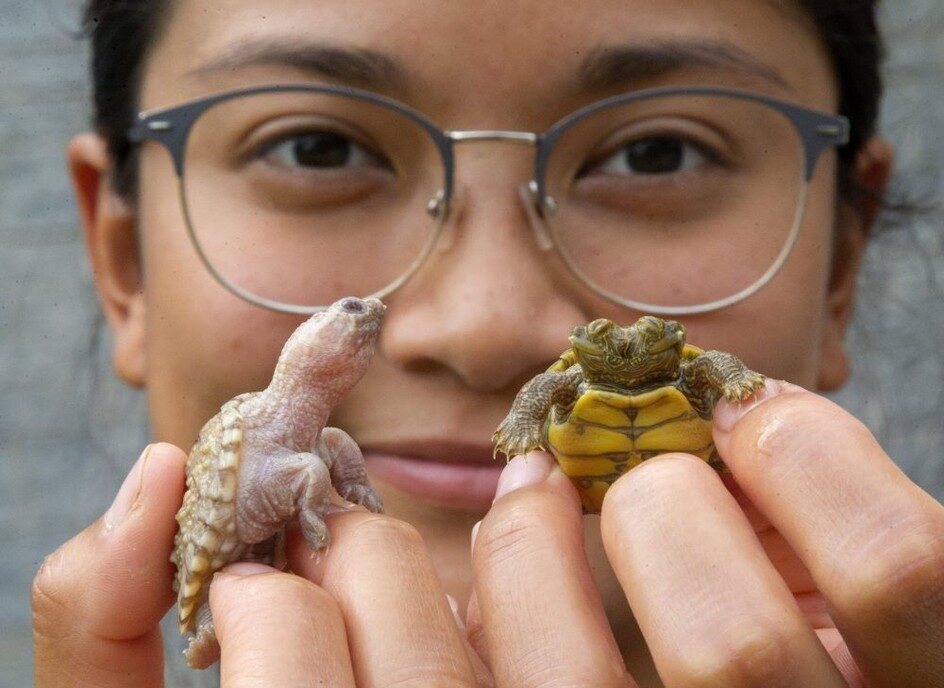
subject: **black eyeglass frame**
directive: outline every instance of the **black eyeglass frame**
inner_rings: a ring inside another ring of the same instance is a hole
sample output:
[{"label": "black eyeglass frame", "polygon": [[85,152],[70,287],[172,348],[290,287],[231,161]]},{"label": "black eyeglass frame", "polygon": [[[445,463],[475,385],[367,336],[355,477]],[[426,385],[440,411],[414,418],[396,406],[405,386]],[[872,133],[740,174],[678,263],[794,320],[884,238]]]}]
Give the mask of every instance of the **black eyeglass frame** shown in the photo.
[{"label": "black eyeglass frame", "polygon": [[[536,211],[540,215],[553,210],[554,200],[547,195],[545,178],[549,159],[556,143],[571,127],[602,110],[638,101],[673,96],[715,96],[755,102],[773,109],[787,118],[796,131],[803,145],[804,159],[803,182],[808,184],[823,151],[848,144],[851,129],[848,118],[811,109],[780,99],[746,90],[695,86],[650,88],[609,97],[584,106],[561,119],[544,132],[496,130],[443,130],[420,112],[395,99],[358,88],[332,85],[287,83],[259,86],[223,92],[174,106],[139,113],[137,121],[126,133],[128,140],[135,144],[153,140],[169,150],[182,192],[187,139],[195,123],[203,113],[220,103],[242,97],[268,93],[316,93],[343,96],[387,108],[411,120],[430,136],[441,156],[444,172],[443,187],[438,197],[430,201],[429,213],[441,221],[447,213],[454,187],[455,156],[454,144],[468,140],[499,139],[523,142],[535,146],[534,175],[529,185]],[[309,313],[321,309],[293,306],[259,297],[233,285],[212,266],[197,242],[201,258],[216,278],[237,295],[258,305],[282,312]],[[717,309],[746,298],[769,280],[771,273],[757,284],[733,297],[701,306],[669,308],[657,307],[654,311],[670,314],[699,313]],[[578,274],[591,288],[621,305],[637,308],[636,303],[602,289],[578,270]],[[416,270],[412,268],[407,276],[384,294],[397,288]]]}]

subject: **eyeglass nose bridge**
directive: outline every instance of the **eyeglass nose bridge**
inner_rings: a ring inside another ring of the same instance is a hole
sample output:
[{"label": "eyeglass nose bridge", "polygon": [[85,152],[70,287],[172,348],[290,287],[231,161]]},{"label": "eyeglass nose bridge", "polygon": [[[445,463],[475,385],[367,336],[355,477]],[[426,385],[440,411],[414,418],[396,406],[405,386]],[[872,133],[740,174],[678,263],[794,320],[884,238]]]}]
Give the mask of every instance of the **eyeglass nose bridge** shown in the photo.
[{"label": "eyeglass nose bridge", "polygon": [[[523,205],[538,244],[542,252],[554,249],[554,243],[543,221],[548,216],[556,210],[556,203],[554,199],[546,195],[541,199],[540,185],[536,178],[532,178],[529,182],[518,187],[518,195]],[[542,136],[535,132],[510,130],[450,130],[443,132],[445,138],[453,144],[477,141],[507,141],[533,146],[537,150],[541,147]],[[449,212],[451,199],[445,198],[445,193],[441,190],[428,202],[427,209],[430,215],[444,222]],[[452,242],[446,241],[445,246]]]},{"label": "eyeglass nose bridge", "polygon": [[540,139],[539,134],[534,132],[505,130],[454,130],[445,132],[445,137],[454,142],[462,142],[480,140],[503,140],[514,141],[536,146]]}]

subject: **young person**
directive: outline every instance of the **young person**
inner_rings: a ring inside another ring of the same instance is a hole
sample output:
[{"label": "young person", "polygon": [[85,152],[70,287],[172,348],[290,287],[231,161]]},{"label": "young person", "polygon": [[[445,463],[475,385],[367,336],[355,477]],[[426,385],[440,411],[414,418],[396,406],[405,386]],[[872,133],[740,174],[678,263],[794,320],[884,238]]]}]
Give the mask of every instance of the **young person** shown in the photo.
[{"label": "young person", "polygon": [[[874,131],[881,85],[873,2],[594,0],[581,4],[294,0],[279,2],[90,2],[98,131],[73,139],[69,159],[102,306],[114,336],[116,373],[147,392],[156,442],[142,454],[106,515],[47,559],[34,584],[37,685],[161,686],[164,665],[158,622],[173,602],[169,563],[186,454],[200,426],[234,394],[266,386],[282,343],[307,312],[347,294],[381,293],[388,307],[378,352],[364,379],[330,419],[358,440],[387,510],[383,517],[356,510],[328,516],[334,544],[315,559],[295,532],[290,541],[290,574],[243,563],[214,578],[210,600],[222,652],[222,685],[542,685],[929,686],[944,671],[944,508],[905,477],[859,422],[814,392],[837,389],[849,374],[842,338],[851,313],[857,267],[889,173],[892,151]],[[713,437],[732,474],[724,478],[685,454],[653,459],[612,486],[599,517],[582,517],[574,488],[540,451],[512,461],[499,478],[488,439],[522,384],[561,354],[571,327],[604,316],[628,325],[645,312],[679,315],[693,344],[733,352],[774,381],[749,404],[717,407]]]}]

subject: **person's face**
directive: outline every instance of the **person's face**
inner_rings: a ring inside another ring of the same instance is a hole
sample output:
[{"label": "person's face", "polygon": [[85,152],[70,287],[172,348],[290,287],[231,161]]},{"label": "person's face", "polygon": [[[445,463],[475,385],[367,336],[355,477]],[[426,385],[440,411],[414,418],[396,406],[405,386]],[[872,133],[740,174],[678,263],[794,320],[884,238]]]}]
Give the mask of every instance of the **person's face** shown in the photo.
[{"label": "person's face", "polygon": [[[658,76],[622,82],[617,91],[664,85],[709,85],[753,90],[823,111],[836,111],[837,91],[827,58],[814,30],[788,2],[745,0],[587,0],[579,5],[546,1],[418,3],[407,0],[286,0],[261,6],[250,0],[180,0],[146,63],[140,108],[166,107],[224,90],[271,83],[327,80],[323,76],[277,62],[206,72],[199,69],[236,53],[245,40],[372,51],[400,65],[403,79],[374,87],[422,112],[444,129],[508,129],[541,131],[567,113],[606,94],[582,91],[577,78],[587,54],[602,48],[719,44],[779,75],[780,83],[735,64],[679,65]],[[642,314],[613,305],[560,273],[539,250],[515,191],[530,178],[532,155],[528,147],[482,142],[458,150],[456,186],[462,201],[449,248],[437,251],[403,288],[391,295],[378,351],[364,379],[334,411],[330,423],[348,431],[364,449],[373,483],[379,488],[389,514],[413,522],[427,539],[448,591],[463,600],[468,592],[468,527],[483,515],[497,477],[489,439],[521,385],[561,354],[573,327],[603,317],[628,325]],[[229,294],[204,269],[189,241],[169,155],[155,144],[145,144],[141,155],[138,228],[142,251],[143,287],[124,319],[111,319],[125,350],[124,377],[147,387],[155,436],[188,449],[200,426],[231,396],[267,385],[281,346],[301,318],[264,311]],[[809,387],[835,385],[844,367],[841,337],[847,303],[831,282],[831,245],[836,217],[835,154],[821,158],[812,181],[805,223],[788,262],[772,282],[748,300],[717,312],[681,318],[694,345],[734,352],[753,369]],[[447,475],[449,490],[435,476],[441,463],[459,461],[481,467]],[[333,258],[325,254],[323,266],[309,265],[313,291]],[[602,560],[591,527],[589,548]]]}]

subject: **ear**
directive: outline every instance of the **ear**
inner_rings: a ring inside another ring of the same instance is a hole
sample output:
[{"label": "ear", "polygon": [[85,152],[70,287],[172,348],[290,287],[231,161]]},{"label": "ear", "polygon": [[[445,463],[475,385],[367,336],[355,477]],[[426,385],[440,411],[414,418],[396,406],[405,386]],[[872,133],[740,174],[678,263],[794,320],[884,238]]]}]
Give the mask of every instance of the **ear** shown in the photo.
[{"label": "ear", "polygon": [[70,141],[67,154],[69,170],[77,200],[87,250],[100,303],[113,336],[114,345],[113,364],[117,375],[129,385],[142,387],[145,379],[145,304],[142,286],[142,269],[135,226],[135,216],[129,204],[114,192],[111,182],[112,165],[104,138],[94,133],[81,133]]},{"label": "ear", "polygon": [[868,191],[870,195],[854,205],[840,199],[835,231],[837,232],[827,305],[826,321],[823,333],[817,388],[821,391],[834,391],[843,385],[848,378],[850,370],[848,355],[844,343],[844,336],[852,315],[858,274],[868,237],[881,208],[881,202],[888,184],[893,160],[893,150],[886,140],[874,137],[864,145],[856,160],[855,179],[858,186]]}]

